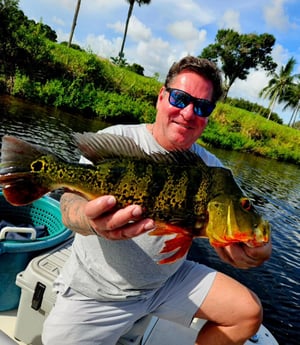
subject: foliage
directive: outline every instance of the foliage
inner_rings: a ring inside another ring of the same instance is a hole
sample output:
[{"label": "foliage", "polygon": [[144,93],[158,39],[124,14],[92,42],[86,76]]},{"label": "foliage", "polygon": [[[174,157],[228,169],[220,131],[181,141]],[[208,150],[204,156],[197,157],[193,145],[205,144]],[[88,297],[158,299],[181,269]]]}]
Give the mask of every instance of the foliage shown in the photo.
[{"label": "foliage", "polygon": [[235,108],[227,104],[219,103],[210,119],[208,126],[200,138],[204,143],[226,149],[232,149],[243,152],[250,152],[259,155],[281,160],[288,161],[293,163],[300,164],[300,131],[269,121],[261,116],[241,109]]},{"label": "foliage", "polygon": [[[33,79],[37,79],[41,77],[45,68],[51,60],[51,52],[47,43],[47,39],[56,40],[56,34],[49,26],[29,20],[27,18],[22,11],[17,8],[18,1],[8,0],[0,0],[0,35],[1,39],[0,44],[0,73],[5,76],[6,80],[12,80],[15,75],[17,70],[24,72]],[[14,82],[11,82],[8,87],[12,86]]]},{"label": "foliage", "polygon": [[[110,123],[147,122],[153,122],[155,117],[157,96],[162,84],[158,79],[158,74],[155,78],[143,77],[142,73],[143,67],[136,64],[122,67],[107,60],[73,46],[69,47],[65,44],[57,44],[50,30],[40,23],[29,21],[17,7],[17,1],[9,0],[0,0],[0,32],[3,38],[0,44],[0,88],[3,93],[4,89],[15,96],[28,99],[34,102],[57,107],[82,114],[87,117],[99,117]],[[201,139],[204,145],[209,145],[249,152],[300,164],[300,131],[267,120],[258,114],[267,115],[260,106],[241,100],[227,99],[228,103],[222,103],[218,104]],[[298,89],[291,86],[289,90],[291,95],[299,95]],[[279,122],[278,118],[273,117],[274,120]]]},{"label": "foliage", "polygon": [[143,76],[144,74],[144,69],[141,65],[134,63],[132,65],[128,65],[127,68],[129,70]]},{"label": "foliage", "polygon": [[110,58],[112,62],[116,65],[120,67],[124,67],[128,65],[128,64],[123,52],[120,52],[118,56],[114,57],[112,57]]},{"label": "foliage", "polygon": [[[276,72],[271,73],[272,77],[267,86],[261,90],[260,95],[266,97],[270,99],[269,110],[270,108],[268,119],[270,118],[273,109],[277,101],[280,103],[284,100],[293,83],[295,76],[291,75],[296,63],[296,61],[293,57],[289,59],[286,65],[281,67],[278,75]],[[298,103],[299,95],[297,95],[297,99],[296,104]]]},{"label": "foliage", "polygon": [[273,60],[271,54],[275,39],[272,35],[266,33],[259,35],[253,33],[249,34],[240,34],[231,29],[223,29],[218,31],[215,39],[215,43],[210,45],[203,49],[201,56],[212,60],[216,62],[220,61],[222,70],[225,78],[225,83],[224,87],[225,91],[224,98],[226,99],[229,90],[236,79],[245,80],[249,74],[251,69],[256,69],[260,66],[267,71],[273,71],[277,65]]},{"label": "foliage", "polygon": [[[235,107],[247,110],[254,113],[258,114],[266,118],[267,118],[269,114],[269,110],[262,106],[256,103],[253,103],[244,99],[240,98],[239,99],[231,98],[227,97],[226,102],[226,104],[229,104]],[[270,119],[275,122],[281,124],[283,123],[282,119],[279,117],[277,113],[272,112],[271,115]]]}]

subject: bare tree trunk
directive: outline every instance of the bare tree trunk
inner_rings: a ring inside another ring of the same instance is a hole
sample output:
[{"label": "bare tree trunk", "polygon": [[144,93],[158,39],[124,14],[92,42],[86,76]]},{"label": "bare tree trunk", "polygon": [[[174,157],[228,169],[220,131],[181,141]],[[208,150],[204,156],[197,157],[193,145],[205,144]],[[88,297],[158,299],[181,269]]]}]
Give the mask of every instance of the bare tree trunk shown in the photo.
[{"label": "bare tree trunk", "polygon": [[130,1],[130,3],[127,16],[125,27],[124,36],[123,34],[123,39],[121,47],[119,54],[120,59],[121,58],[123,57],[123,53],[126,39],[129,23],[132,13],[135,1]]},{"label": "bare tree trunk", "polygon": [[273,99],[271,104],[270,107],[269,113],[267,119],[268,120],[269,120],[271,116],[276,103],[277,98],[275,96],[274,99]]},{"label": "bare tree trunk", "polygon": [[81,1],[82,0],[78,0],[77,3],[77,4],[74,16],[71,30],[69,39],[68,43],[68,47],[72,46],[71,45],[72,40],[76,25],[77,21],[77,19],[80,7]]},{"label": "bare tree trunk", "polygon": [[300,100],[299,100],[297,105],[294,109],[292,113],[291,117],[288,124],[289,127],[294,127],[296,122],[297,118],[300,108]]}]

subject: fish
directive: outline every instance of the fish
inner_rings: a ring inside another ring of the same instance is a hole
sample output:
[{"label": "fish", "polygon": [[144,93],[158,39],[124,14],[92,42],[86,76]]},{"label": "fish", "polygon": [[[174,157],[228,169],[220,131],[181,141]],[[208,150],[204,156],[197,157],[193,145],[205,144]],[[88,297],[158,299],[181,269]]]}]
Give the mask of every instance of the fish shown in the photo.
[{"label": "fish", "polygon": [[74,133],[74,142],[81,154],[93,164],[82,164],[78,162],[71,162],[45,148],[10,135],[4,135],[2,141],[0,171],[0,185],[7,201],[13,205],[18,206],[30,204],[49,192],[62,188],[66,191],[80,194],[88,200],[104,195],[113,194],[117,201],[117,209],[133,204],[141,205],[144,218],[152,218],[155,222],[155,229],[149,232],[150,236],[168,236],[159,254],[162,258],[157,263],[162,264],[172,264],[187,254],[194,238],[201,237],[207,238],[213,247],[222,247],[235,243],[243,243],[251,247],[261,246],[269,242],[271,230],[269,222],[263,219],[254,206],[251,199],[246,196],[235,180],[229,168],[207,166],[199,156],[190,150],[147,153],[131,138],[107,133],[85,133]]}]

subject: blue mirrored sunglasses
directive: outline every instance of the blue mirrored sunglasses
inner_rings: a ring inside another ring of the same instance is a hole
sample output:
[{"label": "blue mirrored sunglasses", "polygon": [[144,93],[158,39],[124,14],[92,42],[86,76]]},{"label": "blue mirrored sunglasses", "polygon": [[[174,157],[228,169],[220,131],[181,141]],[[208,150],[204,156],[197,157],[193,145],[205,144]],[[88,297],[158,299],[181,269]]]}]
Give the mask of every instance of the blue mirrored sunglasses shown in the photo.
[{"label": "blue mirrored sunglasses", "polygon": [[173,106],[182,109],[186,107],[191,103],[193,103],[193,106],[194,112],[197,116],[202,117],[207,117],[211,114],[215,107],[215,104],[210,101],[206,100],[207,99],[196,98],[182,90],[171,88],[166,88],[166,91],[169,92],[169,103]]}]

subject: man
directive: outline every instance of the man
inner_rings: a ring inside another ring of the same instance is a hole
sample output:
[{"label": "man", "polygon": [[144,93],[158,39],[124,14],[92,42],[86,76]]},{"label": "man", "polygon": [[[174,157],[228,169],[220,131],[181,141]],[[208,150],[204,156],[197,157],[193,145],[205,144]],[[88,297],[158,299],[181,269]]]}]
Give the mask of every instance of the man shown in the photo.
[{"label": "man", "polygon": [[[67,193],[62,196],[61,205],[63,220],[66,226],[76,232],[72,253],[55,285],[58,292],[57,302],[45,323],[43,339],[45,345],[75,344],[95,344],[114,345],[122,335],[126,333],[136,321],[151,313],[159,317],[183,324],[188,327],[194,317],[202,318],[208,321],[198,335],[196,344],[242,344],[258,330],[262,319],[262,307],[255,294],[233,279],[208,267],[182,259],[171,264],[157,265],[155,257],[160,250],[165,237],[148,236],[147,232],[155,227],[153,219],[142,219],[142,208],[135,204],[119,210],[113,210],[117,200],[112,196],[104,196],[89,202],[78,195]],[[146,152],[169,151],[181,149],[192,149],[210,166],[222,166],[217,158],[195,143],[207,125],[209,116],[222,93],[220,74],[215,65],[207,60],[188,56],[172,66],[158,95],[156,121],[152,124],[116,126],[105,129],[105,132],[132,137]],[[258,248],[250,248],[239,243],[223,248],[216,248],[217,253],[226,262],[241,268],[255,267],[269,258],[271,251],[271,244]]]}]

